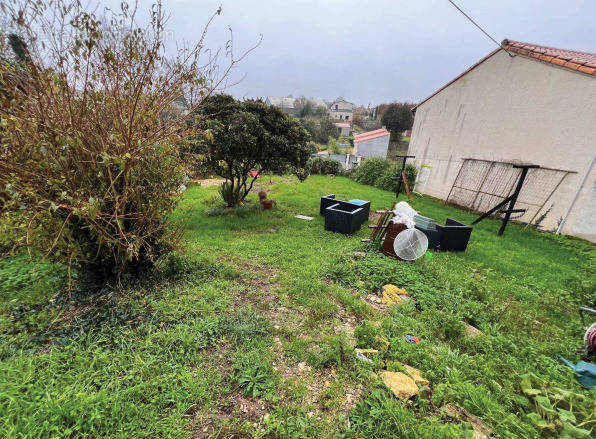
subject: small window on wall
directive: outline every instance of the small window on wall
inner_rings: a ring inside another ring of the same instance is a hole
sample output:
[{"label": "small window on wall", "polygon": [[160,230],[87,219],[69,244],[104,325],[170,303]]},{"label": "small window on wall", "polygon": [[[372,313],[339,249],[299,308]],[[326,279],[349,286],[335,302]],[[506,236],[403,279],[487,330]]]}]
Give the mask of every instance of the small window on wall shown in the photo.
[{"label": "small window on wall", "polygon": [[345,120],[349,120],[349,116],[347,114],[345,117]]},{"label": "small window on wall", "polygon": [[341,115],[339,117],[341,121],[343,118],[343,116]]},{"label": "small window on wall", "polygon": [[335,105],[335,110],[338,110],[338,105]]}]

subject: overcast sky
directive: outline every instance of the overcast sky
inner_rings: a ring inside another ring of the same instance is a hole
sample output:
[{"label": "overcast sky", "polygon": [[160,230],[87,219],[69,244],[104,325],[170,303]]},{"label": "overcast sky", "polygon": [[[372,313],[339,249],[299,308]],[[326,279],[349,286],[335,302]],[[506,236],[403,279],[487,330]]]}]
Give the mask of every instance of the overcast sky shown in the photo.
[{"label": "overcast sky", "polygon": [[[242,82],[228,91],[237,97],[302,96],[330,99],[341,96],[357,104],[372,105],[393,100],[418,102],[497,47],[445,0],[164,0],[164,6],[172,13],[169,25],[175,39],[192,42],[197,40],[208,17],[222,4],[223,10],[213,23],[208,40],[209,46],[214,47],[225,45],[227,26],[233,28],[236,52],[250,46],[263,34],[262,43],[239,66],[234,74],[236,78],[246,75]],[[454,0],[499,42],[504,38],[581,51],[596,52],[596,0]],[[151,4],[150,0],[140,0],[141,7]],[[104,0],[102,4],[113,4],[112,0]]]}]

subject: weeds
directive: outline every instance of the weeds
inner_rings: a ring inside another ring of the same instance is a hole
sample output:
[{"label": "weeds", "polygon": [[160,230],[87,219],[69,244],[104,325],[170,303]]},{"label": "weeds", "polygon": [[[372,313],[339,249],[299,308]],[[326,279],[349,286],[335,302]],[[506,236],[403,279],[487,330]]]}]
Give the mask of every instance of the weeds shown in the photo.
[{"label": "weeds", "polygon": [[[376,255],[377,244],[368,244],[366,257],[354,262],[351,255],[364,247],[359,241],[370,233],[364,227],[354,238],[323,231],[323,219],[318,216],[318,196],[335,193],[337,197],[371,199],[374,209],[390,206],[395,195],[342,178],[313,175],[300,185],[294,177],[275,179],[268,192],[279,202],[276,210],[216,217],[207,215],[203,204],[218,188],[190,187],[173,219],[185,218],[187,252],[166,256],[158,262],[159,270],[146,278],[103,291],[94,305],[83,295],[60,295],[60,266],[45,266],[35,282],[10,280],[11,293],[0,295],[0,437],[60,436],[64,430],[71,436],[186,437],[201,433],[206,423],[218,431],[265,437],[378,438],[471,438],[471,424],[446,417],[441,408],[453,403],[478,416],[501,438],[532,438],[571,434],[565,423],[595,433],[583,412],[594,401],[593,394],[580,387],[569,369],[556,360],[555,353],[577,361],[583,333],[576,306],[594,304],[594,281],[590,271],[595,259],[594,245],[565,237],[549,235],[510,224],[505,237],[496,237],[497,224],[489,219],[475,226],[467,252],[461,254],[435,252],[432,259],[403,263]],[[405,364],[418,368],[430,384],[430,396],[407,403],[399,401],[369,374],[383,369],[401,371]],[[412,300],[379,313],[362,301],[362,295],[374,293],[389,282],[407,290]],[[424,215],[441,220],[448,216],[470,223],[471,215],[415,195],[411,204]],[[220,412],[240,390],[244,401],[266,406],[268,417],[253,419],[235,407],[232,413]],[[0,283],[11,269],[25,280],[30,266],[28,257],[14,256],[0,261]],[[538,378],[529,387],[548,399],[556,415],[550,417],[547,403],[523,392],[522,377],[531,372]],[[372,365],[355,360],[353,346],[377,349]],[[573,397],[573,409],[560,401],[555,388],[585,397],[584,403]],[[273,284],[269,274],[249,267],[269,266],[277,273]],[[467,335],[466,322],[482,332],[474,337]],[[419,345],[407,342],[407,333],[421,338]],[[293,217],[298,213],[316,217],[304,222]],[[348,389],[358,389],[352,402],[347,402]],[[349,322],[356,326],[352,332],[339,333]],[[542,421],[557,427],[541,429]],[[199,419],[201,431],[192,430]],[[197,414],[186,413],[192,405]]]}]

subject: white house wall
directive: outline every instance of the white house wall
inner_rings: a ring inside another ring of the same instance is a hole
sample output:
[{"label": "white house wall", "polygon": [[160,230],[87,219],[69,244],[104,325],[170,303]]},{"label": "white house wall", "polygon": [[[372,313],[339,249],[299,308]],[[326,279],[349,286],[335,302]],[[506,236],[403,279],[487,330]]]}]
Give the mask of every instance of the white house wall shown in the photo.
[{"label": "white house wall", "polygon": [[[548,204],[555,204],[541,225],[547,230],[555,229],[560,218],[564,217],[596,152],[596,78],[518,55],[513,58],[501,50],[431,98],[417,107],[408,154],[415,155],[417,165],[429,165],[430,172],[426,173],[425,181],[416,187],[424,193],[443,199],[447,197],[464,158],[528,162],[551,168],[563,169],[578,172],[567,176]],[[574,207],[561,232],[596,241],[596,169],[592,169]]]},{"label": "white house wall", "polygon": [[355,154],[363,158],[378,157],[386,158],[388,149],[389,141],[390,136],[386,136],[380,137],[374,139],[368,140],[361,142],[357,142],[355,150]]}]

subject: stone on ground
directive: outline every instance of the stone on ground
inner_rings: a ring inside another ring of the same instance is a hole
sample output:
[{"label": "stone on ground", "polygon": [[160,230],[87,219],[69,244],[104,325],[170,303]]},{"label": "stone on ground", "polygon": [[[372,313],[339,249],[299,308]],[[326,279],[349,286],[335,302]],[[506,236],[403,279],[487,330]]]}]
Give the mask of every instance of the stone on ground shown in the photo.
[{"label": "stone on ground", "polygon": [[482,334],[482,331],[481,331],[473,326],[466,323],[466,327],[465,332],[467,336],[473,338],[478,336]]},{"label": "stone on ground", "polygon": [[381,378],[385,384],[394,394],[397,398],[406,400],[418,394],[419,390],[414,380],[405,374],[400,372],[381,371],[380,374]]},{"label": "stone on ground", "polygon": [[417,369],[408,365],[404,365],[405,368],[408,374],[414,381],[417,385],[421,385],[425,386],[429,385],[429,381],[422,376],[420,370]]}]

